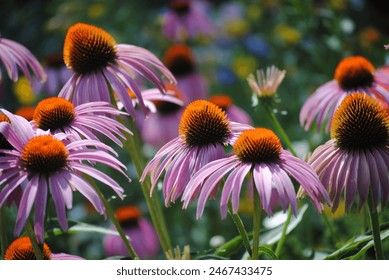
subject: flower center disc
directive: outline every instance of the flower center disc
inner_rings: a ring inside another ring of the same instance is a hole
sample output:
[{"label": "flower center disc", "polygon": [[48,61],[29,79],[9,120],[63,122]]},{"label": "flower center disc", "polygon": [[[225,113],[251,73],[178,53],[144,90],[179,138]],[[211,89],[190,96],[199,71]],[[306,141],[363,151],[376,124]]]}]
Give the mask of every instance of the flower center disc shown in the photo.
[{"label": "flower center disc", "polygon": [[205,100],[196,100],[189,104],[183,113],[179,127],[179,132],[189,147],[190,146],[203,146],[211,144],[222,144],[226,142],[231,132],[230,133],[229,123],[224,112],[217,105]]},{"label": "flower center disc", "polygon": [[[154,100],[153,102],[156,107],[159,114],[164,115],[168,115],[176,112],[182,108],[182,106],[172,102],[160,100]],[[181,94],[177,87],[174,86],[168,83],[165,84],[167,90],[170,90],[174,92],[174,97],[178,98],[178,99],[182,100]]]},{"label": "flower center disc", "polygon": [[141,215],[140,209],[138,207],[132,206],[126,206],[119,208],[115,211],[115,215],[117,219],[121,226],[128,228],[136,225]]},{"label": "flower center disc", "polygon": [[42,135],[31,138],[24,147],[22,151],[21,160],[27,170],[31,172],[37,173],[41,173],[45,174],[57,171],[66,166],[68,154],[65,145],[61,141],[56,139],[50,135]]},{"label": "flower center disc", "polygon": [[262,128],[256,128],[243,131],[236,141],[233,147],[233,151],[239,158],[242,162],[261,163],[273,163],[278,161],[282,148],[281,142],[274,132],[268,129]]},{"label": "flower center disc", "polygon": [[387,113],[375,99],[365,94],[358,93],[347,96],[342,102],[335,113],[331,126],[331,137],[336,139],[336,143],[340,148],[348,150],[378,148],[388,145],[389,133],[389,117]]},{"label": "flower center disc", "polygon": [[86,74],[94,72],[106,66],[111,62],[114,62],[116,55],[116,47],[115,49],[116,42],[112,36],[102,29],[91,25],[81,23],[77,23],[69,28],[65,39],[64,48],[64,61],[67,67],[71,69],[78,74]]},{"label": "flower center disc", "polygon": [[189,13],[190,9],[190,2],[187,0],[172,0],[170,3],[170,9],[174,11],[177,15],[182,16],[186,15]]},{"label": "flower center disc", "polygon": [[[7,249],[5,253],[4,258],[6,260],[36,260],[36,257],[33,250],[31,242],[28,236],[24,236],[19,238],[12,242],[10,246]],[[42,252],[44,260],[50,260],[51,258],[51,251],[47,244],[45,243],[44,242]]]},{"label": "flower center disc", "polygon": [[[0,133],[0,149],[12,149],[12,147],[8,142],[4,136]],[[10,119],[5,115],[6,114],[0,113],[0,123],[2,122],[6,122],[10,123]],[[1,156],[1,152],[0,154]]]},{"label": "flower center disc", "polygon": [[194,58],[193,54],[191,50],[188,46],[179,44],[178,45],[174,45],[169,48],[166,53],[164,57],[164,63],[169,70],[176,76],[184,76],[193,73],[195,69]]},{"label": "flower center disc", "polygon": [[340,87],[347,91],[354,90],[365,87],[370,87],[374,81],[373,73],[375,70],[374,66],[366,59],[361,56],[353,56],[344,59],[339,63],[335,71],[335,80],[337,80]]},{"label": "flower center disc", "polygon": [[75,110],[73,104],[67,100],[63,98],[55,97],[51,97],[45,99],[38,103],[33,115],[33,119],[36,123],[38,127],[43,130],[53,130],[60,129],[71,124],[75,117]]}]

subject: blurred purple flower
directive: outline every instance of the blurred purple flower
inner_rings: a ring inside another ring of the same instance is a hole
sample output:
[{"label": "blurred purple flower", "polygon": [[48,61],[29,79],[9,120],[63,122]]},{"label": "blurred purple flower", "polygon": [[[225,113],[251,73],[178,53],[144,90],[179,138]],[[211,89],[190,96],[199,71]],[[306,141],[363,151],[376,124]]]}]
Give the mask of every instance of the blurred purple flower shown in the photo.
[{"label": "blurred purple flower", "polygon": [[47,56],[44,62],[43,68],[47,75],[47,79],[45,83],[38,83],[35,79],[33,85],[33,91],[36,93],[47,93],[50,97],[58,94],[60,90],[71,77],[73,73],[68,69],[64,63],[63,56],[59,54],[52,54]]},{"label": "blurred purple flower", "polygon": [[164,36],[176,42],[182,42],[187,40],[196,38],[196,36],[201,35],[211,36],[214,32],[213,24],[209,17],[209,7],[205,1],[201,0],[171,0],[167,11],[164,15],[164,19],[162,28]]},{"label": "blurred purple flower", "polygon": [[[115,212],[115,216],[122,227],[124,232],[130,239],[131,244],[140,259],[150,259],[157,256],[160,250],[159,240],[156,232],[152,225],[149,221],[142,217],[139,208],[132,206],[125,206],[117,209]],[[120,236],[114,235],[105,235],[103,242],[104,253],[109,257],[116,256],[123,256],[128,257],[129,255],[127,248],[125,246],[123,241]],[[115,230],[115,226],[111,226],[111,230]]]},{"label": "blurred purple flower", "polygon": [[253,122],[249,114],[244,110],[233,103],[232,98],[226,95],[214,95],[210,97],[210,101],[220,107],[226,114],[229,120],[235,122],[244,124],[253,125]]},{"label": "blurred purple flower", "polygon": [[[7,71],[8,75],[13,82],[17,81],[19,77],[18,71],[20,70],[26,77],[32,83],[32,77],[30,71],[33,73],[40,82],[44,82],[47,78],[43,68],[35,57],[27,48],[20,44],[14,41],[0,37],[0,60],[4,65]],[[0,82],[2,79],[2,75],[0,71]]]}]

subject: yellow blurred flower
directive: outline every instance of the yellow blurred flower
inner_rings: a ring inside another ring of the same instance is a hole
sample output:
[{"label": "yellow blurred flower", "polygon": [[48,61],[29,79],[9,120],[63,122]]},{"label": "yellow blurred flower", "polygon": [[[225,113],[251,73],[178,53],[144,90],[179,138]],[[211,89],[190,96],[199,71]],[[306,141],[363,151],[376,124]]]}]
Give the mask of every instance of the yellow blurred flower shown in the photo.
[{"label": "yellow blurred flower", "polygon": [[89,18],[98,18],[102,16],[105,12],[106,7],[105,6],[103,3],[95,3],[88,7],[87,13]]},{"label": "yellow blurred flower", "polygon": [[248,75],[256,70],[257,66],[257,65],[255,57],[249,56],[245,56],[243,57],[239,57],[234,60],[233,64],[233,68],[234,72],[241,78],[245,80]]},{"label": "yellow blurred flower", "polygon": [[248,33],[249,29],[249,24],[246,20],[242,19],[236,19],[228,22],[225,27],[226,30],[229,35],[237,37],[242,36]]},{"label": "yellow blurred flower", "polygon": [[287,43],[291,44],[295,44],[299,42],[300,41],[302,36],[300,32],[296,29],[290,26],[284,24],[280,24],[276,26],[274,30],[275,35],[277,36]]},{"label": "yellow blurred flower", "polygon": [[12,86],[13,91],[21,105],[30,105],[34,103],[36,99],[36,97],[33,92],[32,88],[29,82],[25,76],[19,78],[17,82],[15,82]]},{"label": "yellow blurred flower", "polygon": [[248,215],[252,215],[253,211],[253,200],[250,196],[248,192],[246,192],[245,195],[240,198],[239,207],[239,208],[238,212],[242,214]]},{"label": "yellow blurred flower", "polygon": [[258,20],[260,19],[262,15],[262,11],[259,5],[257,4],[249,4],[247,8],[247,15],[249,19],[254,20]]},{"label": "yellow blurred flower", "polygon": [[332,212],[332,208],[326,205],[325,207],[324,205],[323,213],[329,217],[331,217],[334,219],[338,219],[344,216],[345,212],[345,203],[343,199],[341,199],[339,203],[339,205],[335,212]]},{"label": "yellow blurred flower", "polygon": [[336,10],[345,10],[347,8],[348,4],[348,0],[332,0],[328,1],[330,2],[330,7]]}]

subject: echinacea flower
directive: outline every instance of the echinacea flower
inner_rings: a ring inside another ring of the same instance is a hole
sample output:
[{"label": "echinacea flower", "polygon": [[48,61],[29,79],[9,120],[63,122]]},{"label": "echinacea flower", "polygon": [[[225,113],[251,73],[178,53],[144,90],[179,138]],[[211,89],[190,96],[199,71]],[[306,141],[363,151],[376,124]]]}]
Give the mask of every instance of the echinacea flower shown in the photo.
[{"label": "echinacea flower", "polygon": [[[0,60],[4,65],[8,74],[9,78],[14,82],[18,80],[19,76],[19,72],[20,70],[31,83],[32,79],[31,72],[39,81],[44,82],[46,79],[46,75],[42,67],[36,58],[27,48],[20,44],[14,41],[4,38],[0,37]],[[2,75],[0,71],[0,82],[2,79]]]},{"label": "echinacea flower", "polygon": [[71,102],[63,98],[57,97],[49,97],[39,102],[35,109],[33,116],[32,124],[34,128],[38,128],[44,130],[49,130],[53,133],[63,132],[67,134],[73,134],[80,139],[84,138],[92,140],[100,140],[96,135],[96,132],[106,136],[120,146],[123,146],[119,138],[126,139],[121,131],[131,133],[125,126],[113,118],[124,113],[113,107],[110,103],[104,102],[90,102],[79,105],[75,107]]},{"label": "echinacea flower", "polygon": [[195,100],[202,99],[208,99],[208,85],[205,79],[199,72],[197,68],[195,57],[190,47],[184,44],[175,44],[171,46],[166,52],[163,59],[164,63],[174,76],[177,80],[177,87],[182,95],[182,99],[183,99],[186,105]]},{"label": "echinacea flower", "polygon": [[[24,236],[16,239],[12,242],[6,250],[4,256],[4,260],[36,260],[36,256],[34,252],[30,238],[28,236]],[[64,253],[52,253],[50,248],[45,241],[42,246],[42,252],[43,260],[83,260],[85,259],[79,256],[71,255]]]},{"label": "echinacea flower", "polygon": [[25,106],[18,108],[14,113],[14,114],[22,117],[29,121],[33,120],[33,115],[35,110],[35,106]]},{"label": "echinacea flower", "polygon": [[[148,100],[152,101],[152,105],[155,109],[151,115],[150,113],[146,119],[145,118],[139,128],[143,140],[148,144],[154,146],[152,147],[160,148],[174,138],[178,136],[178,128],[184,108],[181,94],[177,87],[169,86],[167,84],[168,91],[173,93],[170,99],[162,98],[168,96],[167,94],[163,96],[158,95],[158,99]],[[177,101],[173,102],[172,101],[173,96]]]},{"label": "echinacea flower", "polygon": [[72,76],[72,72],[67,68],[64,62],[63,57],[61,54],[54,53],[47,56],[44,61],[43,66],[44,70],[47,75],[47,80],[45,83],[41,83],[33,82],[33,88],[35,93],[45,93],[49,95],[49,96],[53,96],[57,95],[59,91],[65,84],[70,78]]},{"label": "echinacea flower", "polygon": [[[0,150],[3,149],[12,149],[12,147],[9,143],[6,138],[3,134],[4,132],[4,135],[6,131],[4,130],[5,131],[0,131]],[[10,119],[5,114],[1,113],[0,114],[0,126],[4,122],[10,123]],[[2,155],[1,151],[0,153],[0,157]]]},{"label": "echinacea flower", "polygon": [[197,171],[188,184],[182,197],[185,209],[198,195],[197,218],[201,217],[207,200],[215,195],[222,179],[229,173],[223,185],[220,203],[221,218],[226,218],[228,202],[231,198],[232,208],[235,214],[238,210],[240,193],[245,179],[249,174],[252,179],[255,187],[260,197],[261,206],[268,215],[272,215],[274,206],[280,204],[284,212],[290,205],[295,216],[297,211],[297,204],[296,195],[292,181],[289,176],[293,177],[304,189],[309,195],[318,211],[321,211],[323,206],[321,202],[324,198],[330,204],[328,194],[313,169],[304,161],[294,156],[288,151],[283,149],[279,139],[271,130],[263,128],[254,128],[243,131],[233,146],[233,155],[210,162]]},{"label": "echinacea flower", "polygon": [[[113,94],[111,94],[111,88],[122,103],[125,109],[131,116],[135,116],[135,112],[133,107],[133,103],[126,90],[130,89],[134,93],[142,110],[147,111],[144,105],[142,95],[135,78],[144,77],[163,93],[167,92],[162,78],[166,77],[170,83],[176,83],[175,78],[156,56],[147,50],[136,46],[124,44],[117,44],[114,38],[104,30],[89,24],[77,23],[69,28],[65,39],[64,48],[64,59],[66,66],[74,72],[72,76],[59,93],[59,96],[72,101],[74,105],[95,101],[114,102]],[[160,71],[163,76],[161,78],[156,70]]]},{"label": "echinacea flower", "polygon": [[163,34],[169,39],[180,42],[190,39],[194,39],[197,35],[204,35],[209,36],[213,34],[214,30],[213,25],[208,15],[206,2],[199,0],[171,0],[169,4],[169,9],[165,14],[162,28],[163,30]]},{"label": "echinacea flower", "polygon": [[[124,206],[119,208],[115,212],[115,216],[122,227],[125,234],[130,238],[130,242],[135,251],[140,259],[150,259],[156,256],[160,250],[159,240],[156,232],[151,223],[147,219],[143,218],[140,209],[135,206]],[[103,242],[104,253],[109,257],[116,256],[129,256],[128,251],[120,237],[116,235],[105,235]],[[114,229],[113,225],[111,228]]]},{"label": "echinacea flower", "polygon": [[372,96],[382,103],[389,104],[389,77],[388,73],[380,69],[376,69],[369,60],[361,56],[351,56],[341,60],[335,70],[334,79],[320,86],[304,103],[300,111],[300,123],[306,131],[310,128],[316,118],[317,129],[320,130],[327,120],[325,131],[329,133],[332,119],[336,109],[345,97],[356,92],[360,92]]},{"label": "echinacea flower", "polygon": [[242,123],[252,125],[253,122],[251,118],[248,113],[241,108],[234,104],[232,99],[230,96],[219,94],[221,95],[214,95],[210,97],[210,101],[218,106],[224,111],[225,111],[227,116],[230,120],[238,123]]},{"label": "echinacea flower", "polygon": [[279,70],[276,66],[266,67],[266,72],[262,69],[258,69],[256,72],[257,77],[254,76],[254,74],[250,74],[247,79],[247,81],[254,95],[259,98],[272,97],[276,94],[278,88],[285,76],[286,72],[285,70]]},{"label": "echinacea flower", "polygon": [[144,181],[147,175],[150,174],[152,186],[150,191],[152,192],[163,172],[166,171],[163,182],[163,192],[166,206],[177,200],[183,192],[192,175],[205,164],[214,160],[225,157],[224,145],[231,144],[236,140],[238,134],[243,130],[252,127],[248,125],[230,122],[221,108],[210,102],[205,100],[196,100],[189,104],[186,108],[182,116],[179,126],[179,136],[170,141],[159,150],[154,157],[145,168],[140,180]]},{"label": "echinacea flower", "polygon": [[328,190],[333,203],[333,212],[337,209],[343,192],[347,212],[350,210],[358,194],[360,208],[365,202],[370,191],[375,208],[381,200],[382,207],[386,206],[389,196],[389,179],[388,175],[389,161],[389,117],[387,113],[374,98],[362,93],[356,93],[346,97],[335,112],[331,126],[331,139],[324,144],[315,149],[308,161],[317,173],[323,184]]},{"label": "echinacea flower", "polygon": [[75,141],[65,140],[68,135],[61,133],[52,135],[47,131],[38,130],[34,131],[30,123],[22,117],[14,115],[5,110],[1,110],[9,118],[10,122],[0,122],[0,132],[12,146],[12,150],[0,150],[5,155],[1,155],[0,170],[0,185],[4,185],[0,193],[0,207],[13,192],[18,190],[20,185],[25,186],[20,201],[15,227],[15,234],[19,236],[34,204],[34,228],[37,238],[41,243],[44,239],[44,218],[49,189],[55,206],[60,226],[63,230],[67,230],[66,208],[70,209],[72,205],[73,189],[77,191],[86,197],[100,214],[105,214],[105,209],[99,195],[83,177],[84,173],[108,186],[122,199],[124,190],[110,176],[85,163],[90,161],[108,166],[120,172],[127,177],[123,170],[126,167],[111,154],[117,155],[114,150],[101,142],[93,140],[81,140]]}]

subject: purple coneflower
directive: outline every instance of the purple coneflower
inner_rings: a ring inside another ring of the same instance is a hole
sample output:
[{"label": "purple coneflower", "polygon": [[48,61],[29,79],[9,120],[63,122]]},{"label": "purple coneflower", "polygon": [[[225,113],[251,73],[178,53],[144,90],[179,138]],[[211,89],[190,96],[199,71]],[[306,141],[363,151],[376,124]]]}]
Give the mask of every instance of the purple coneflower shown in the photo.
[{"label": "purple coneflower", "polygon": [[365,203],[370,191],[375,208],[381,200],[382,207],[387,203],[389,196],[389,180],[388,176],[389,158],[389,118],[387,113],[375,99],[366,94],[356,93],[346,97],[336,111],[331,124],[331,139],[315,150],[308,161],[315,170],[323,183],[328,188],[333,204],[333,212],[337,209],[341,195],[343,192],[347,211],[349,211],[358,193],[360,207]]},{"label": "purple coneflower", "polygon": [[[22,45],[14,41],[0,37],[0,59],[3,63],[11,80],[17,81],[19,77],[19,69],[29,81],[32,82],[32,79],[30,71],[37,77],[39,81],[44,82],[46,79],[46,75],[42,67],[38,61],[30,51]],[[0,71],[0,82],[2,79],[2,75]]]},{"label": "purple coneflower", "polygon": [[[32,245],[30,238],[28,236],[24,236],[16,239],[12,242],[6,250],[4,256],[4,260],[36,260],[36,258]],[[42,248],[42,255],[44,260],[84,260],[84,258],[77,256],[64,253],[52,253],[50,247],[44,241]]]},{"label": "purple coneflower", "polygon": [[191,49],[187,45],[183,44],[175,44],[171,46],[166,52],[163,59],[165,65],[172,73],[176,77],[177,81],[177,87],[181,93],[184,101],[186,105],[195,100],[202,99],[208,99],[208,85],[206,81],[202,75],[198,71],[194,55]]},{"label": "purple coneflower", "polygon": [[300,124],[307,130],[310,128],[316,117],[317,129],[320,130],[326,119],[327,122],[325,129],[326,133],[330,130],[331,122],[335,111],[345,97],[356,92],[364,93],[374,97],[380,102],[385,104],[389,104],[389,76],[386,71],[379,69],[375,69],[371,62],[361,56],[351,56],[340,61],[335,71],[334,79],[320,86],[306,101],[302,107],[300,113]]},{"label": "purple coneflower", "polygon": [[218,106],[224,111],[225,111],[227,116],[231,121],[252,125],[253,122],[251,118],[248,113],[241,108],[234,104],[232,98],[226,95],[214,95],[210,97],[210,101]]},{"label": "purple coneflower", "polygon": [[[117,209],[115,212],[115,216],[122,227],[125,234],[130,238],[130,242],[140,259],[150,259],[156,256],[160,250],[159,240],[156,232],[151,223],[142,216],[139,208],[134,206],[125,206]],[[120,237],[115,235],[106,235],[104,238],[103,245],[105,254],[109,257],[114,256],[129,256],[128,251]],[[113,231],[116,228],[112,227]]]},{"label": "purple coneflower", "polygon": [[58,94],[59,91],[71,77],[72,73],[66,66],[64,62],[62,54],[51,54],[46,57],[43,64],[44,70],[47,75],[47,81],[44,83],[33,83],[33,88],[35,93],[42,93],[42,92],[46,93],[50,96],[54,96]]},{"label": "purple coneflower", "polygon": [[280,70],[274,66],[266,68],[266,72],[262,69],[258,69],[256,73],[257,77],[255,78],[254,74],[250,74],[247,79],[247,81],[255,97],[260,98],[273,97],[276,93],[279,86],[283,80],[286,74],[286,70]]},{"label": "purple coneflower", "polygon": [[181,195],[186,187],[192,175],[205,164],[214,160],[225,157],[224,145],[233,143],[236,139],[238,134],[243,130],[252,127],[248,125],[229,122],[224,112],[214,104],[205,100],[197,100],[189,104],[183,114],[179,126],[179,136],[170,141],[160,149],[146,167],[141,177],[141,181],[145,180],[146,176],[150,173],[152,186],[151,189],[152,192],[163,172],[166,171],[163,183],[163,192],[166,205],[177,200]]},{"label": "purple coneflower", "polygon": [[[178,128],[184,109],[181,94],[177,87],[167,85],[167,89],[173,94],[170,99],[162,98],[168,96],[168,94],[162,96],[159,94],[157,99],[149,99],[152,103],[153,109],[153,113],[148,115],[148,118],[144,119],[140,129],[141,135],[143,140],[154,147],[159,148],[174,138],[178,136]],[[175,97],[175,100],[171,99]]]},{"label": "purple coneflower", "polygon": [[201,217],[207,200],[211,197],[215,197],[222,178],[230,172],[224,184],[221,195],[220,207],[222,218],[226,218],[228,201],[231,197],[233,213],[237,213],[239,206],[239,198],[244,179],[250,174],[260,198],[262,208],[268,215],[272,215],[274,206],[280,204],[284,212],[290,205],[295,216],[297,211],[296,194],[290,176],[294,178],[304,189],[309,195],[318,211],[322,210],[321,200],[325,199],[329,204],[330,201],[325,189],[313,169],[304,161],[294,156],[288,151],[283,149],[279,139],[271,130],[263,128],[255,128],[243,131],[233,146],[233,155],[228,157],[212,161],[201,168],[192,178],[188,184],[182,197],[184,208],[198,196],[197,218]]},{"label": "purple coneflower", "polygon": [[102,29],[94,26],[82,23],[77,23],[69,28],[65,39],[64,50],[64,59],[65,63],[74,73],[70,79],[64,86],[58,96],[72,101],[73,104],[77,105],[93,101],[97,101],[114,102],[111,92],[111,88],[122,102],[125,109],[131,116],[135,116],[132,99],[129,96],[127,90],[130,89],[135,95],[142,109],[147,112],[143,102],[143,98],[137,83],[134,79],[138,76],[142,76],[148,80],[163,93],[167,92],[163,80],[158,74],[156,70],[160,71],[171,83],[176,83],[175,78],[156,56],[147,50],[136,46],[124,44],[117,44],[113,37],[108,33]]},{"label": "purple coneflower", "polygon": [[180,42],[190,39],[194,39],[197,35],[204,35],[211,36],[214,32],[214,28],[212,22],[211,22],[207,13],[207,6],[205,2],[201,0],[170,0],[169,8],[164,17],[163,27],[163,34],[172,40]]},{"label": "purple coneflower", "polygon": [[44,130],[49,130],[53,133],[63,132],[67,134],[73,134],[80,139],[84,138],[94,140],[100,140],[94,133],[97,132],[106,136],[120,146],[123,144],[118,137],[125,139],[121,131],[125,131],[131,133],[126,127],[114,119],[114,117],[124,113],[113,107],[110,103],[104,102],[90,102],[76,106],[64,98],[56,97],[49,97],[39,102],[34,111],[32,124],[34,128],[38,128]]},{"label": "purple coneflower", "polygon": [[18,190],[20,185],[25,186],[20,202],[15,228],[15,234],[19,235],[34,205],[35,205],[34,218],[34,229],[40,243],[44,240],[44,219],[48,193],[49,189],[56,208],[59,224],[64,231],[68,226],[66,216],[65,205],[69,210],[72,206],[72,190],[77,190],[88,199],[100,214],[105,214],[105,208],[97,193],[93,188],[82,176],[84,174],[102,182],[112,188],[121,199],[124,191],[110,176],[83,162],[90,161],[106,165],[126,175],[122,170],[126,167],[109,153],[116,154],[112,148],[98,141],[90,140],[66,141],[67,145],[63,142],[68,135],[62,133],[52,135],[41,130],[34,131],[30,123],[22,117],[13,115],[6,110],[2,110],[11,122],[0,122],[0,132],[12,146],[12,150],[0,150],[2,154],[0,165],[0,185],[5,184],[0,193],[0,207],[13,192]]}]

